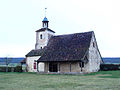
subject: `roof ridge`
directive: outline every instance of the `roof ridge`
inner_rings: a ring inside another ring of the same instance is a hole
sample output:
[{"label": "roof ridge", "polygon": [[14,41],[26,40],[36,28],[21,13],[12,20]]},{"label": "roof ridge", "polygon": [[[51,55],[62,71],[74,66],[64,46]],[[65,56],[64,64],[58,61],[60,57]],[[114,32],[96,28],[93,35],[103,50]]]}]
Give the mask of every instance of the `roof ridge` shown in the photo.
[{"label": "roof ridge", "polygon": [[77,33],[65,34],[59,35],[55,35],[55,37],[58,36],[65,36],[69,35],[80,34],[89,33],[93,33],[95,31],[90,31],[86,32],[83,32]]}]

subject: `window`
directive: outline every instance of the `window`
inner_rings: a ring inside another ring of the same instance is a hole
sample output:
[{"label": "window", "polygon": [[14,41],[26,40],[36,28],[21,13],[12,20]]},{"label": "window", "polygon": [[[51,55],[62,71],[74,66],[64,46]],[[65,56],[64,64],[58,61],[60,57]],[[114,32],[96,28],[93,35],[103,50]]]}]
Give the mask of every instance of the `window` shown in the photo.
[{"label": "window", "polygon": [[43,38],[41,33],[40,38],[41,40]]},{"label": "window", "polygon": [[42,47],[41,48],[42,50]]},{"label": "window", "polygon": [[46,27],[46,22],[45,25]]},{"label": "window", "polygon": [[83,70],[82,68],[84,67],[84,62],[80,62],[79,65],[81,69],[81,73]]},{"label": "window", "polygon": [[84,67],[84,62],[80,62],[80,67]]},{"label": "window", "polygon": [[95,42],[93,42],[93,47],[95,47]]}]

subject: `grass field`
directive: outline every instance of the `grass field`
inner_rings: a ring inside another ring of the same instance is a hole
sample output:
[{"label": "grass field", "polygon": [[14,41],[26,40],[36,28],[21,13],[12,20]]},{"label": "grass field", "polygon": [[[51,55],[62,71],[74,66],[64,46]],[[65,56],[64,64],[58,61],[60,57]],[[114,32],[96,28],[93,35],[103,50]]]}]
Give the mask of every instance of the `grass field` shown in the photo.
[{"label": "grass field", "polygon": [[0,72],[0,90],[120,90],[120,71],[100,71],[102,72],[93,73],[85,75],[42,75],[34,73],[4,73]]}]

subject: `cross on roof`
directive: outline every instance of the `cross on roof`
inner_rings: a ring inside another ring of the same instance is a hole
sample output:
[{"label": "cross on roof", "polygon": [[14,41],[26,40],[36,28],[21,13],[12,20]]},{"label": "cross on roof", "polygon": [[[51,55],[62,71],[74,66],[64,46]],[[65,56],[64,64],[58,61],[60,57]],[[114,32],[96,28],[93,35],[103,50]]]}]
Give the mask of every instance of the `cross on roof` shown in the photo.
[{"label": "cross on roof", "polygon": [[46,16],[46,12],[47,8],[45,8],[45,18]]}]

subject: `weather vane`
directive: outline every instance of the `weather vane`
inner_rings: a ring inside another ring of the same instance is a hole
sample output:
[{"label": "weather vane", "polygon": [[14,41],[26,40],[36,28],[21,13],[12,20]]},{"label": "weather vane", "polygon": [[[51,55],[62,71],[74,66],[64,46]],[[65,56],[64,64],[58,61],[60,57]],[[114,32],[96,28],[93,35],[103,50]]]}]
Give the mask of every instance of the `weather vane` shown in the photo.
[{"label": "weather vane", "polygon": [[47,8],[45,8],[45,18],[46,16],[46,12]]}]

